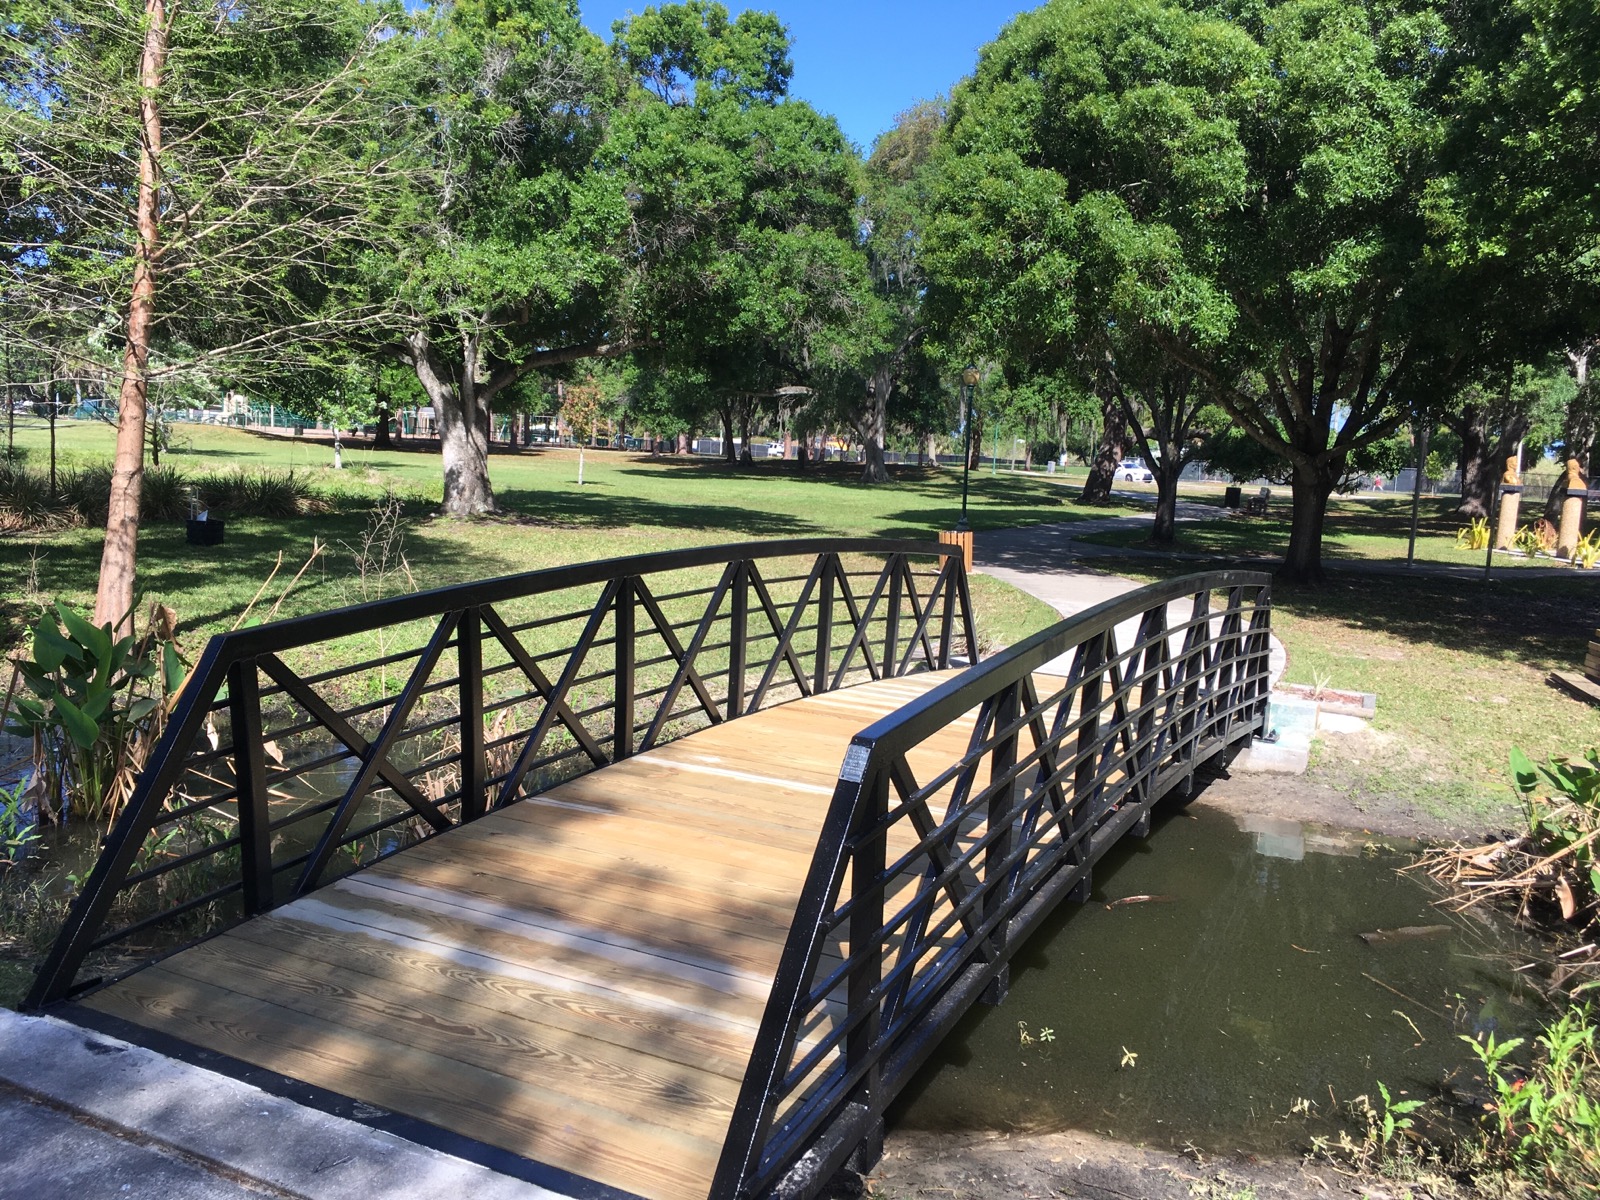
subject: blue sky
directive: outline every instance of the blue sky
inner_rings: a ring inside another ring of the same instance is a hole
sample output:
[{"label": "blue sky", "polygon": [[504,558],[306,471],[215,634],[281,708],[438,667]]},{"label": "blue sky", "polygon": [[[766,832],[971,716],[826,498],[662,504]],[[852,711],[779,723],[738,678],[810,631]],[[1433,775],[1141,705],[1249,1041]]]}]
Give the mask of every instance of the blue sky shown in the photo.
[{"label": "blue sky", "polygon": [[[979,48],[992,39],[1015,13],[1033,5],[1024,0],[774,0],[754,6],[722,0],[734,14],[751,7],[775,11],[790,29],[795,70],[791,94],[838,118],[846,135],[868,151],[874,138],[892,123],[895,116],[918,100],[944,92],[973,69]],[[585,23],[609,40],[612,21],[649,6],[651,0],[579,0]]]}]

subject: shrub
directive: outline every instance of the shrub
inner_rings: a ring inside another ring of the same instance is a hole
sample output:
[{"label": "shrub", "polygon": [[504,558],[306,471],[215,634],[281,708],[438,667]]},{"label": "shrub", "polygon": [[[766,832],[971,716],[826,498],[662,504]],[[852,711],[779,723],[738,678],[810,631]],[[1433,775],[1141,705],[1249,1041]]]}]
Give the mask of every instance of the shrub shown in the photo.
[{"label": "shrub", "polygon": [[118,636],[110,622],[97,626],[60,601],[40,615],[32,628],[31,653],[16,664],[26,690],[15,698],[12,720],[6,731],[33,741],[40,817],[51,817],[64,801],[76,817],[92,820],[113,819],[132,791],[133,783],[160,731],[185,672],[174,641],[175,616],[170,610],[153,605],[146,634]]},{"label": "shrub", "polygon": [[1596,1031],[1589,1008],[1575,1005],[1546,1027],[1537,1039],[1538,1055],[1526,1074],[1506,1061],[1524,1042],[1519,1038],[1498,1042],[1491,1034],[1484,1043],[1463,1035],[1480,1060],[1495,1099],[1484,1120],[1485,1154],[1494,1165],[1536,1183],[1558,1189],[1561,1195],[1595,1195],[1600,1189],[1600,1060],[1596,1053]]},{"label": "shrub", "polygon": [[71,470],[60,474],[61,501],[70,514],[68,519],[71,524],[80,522],[92,525],[103,525],[107,518],[112,471],[110,465],[98,464]]},{"label": "shrub", "polygon": [[65,510],[59,492],[51,490],[47,473],[28,469],[19,463],[0,461],[0,532],[13,532],[24,529],[57,527],[73,524],[76,518]]},{"label": "shrub", "polygon": [[1469,550],[1483,550],[1488,547],[1490,536],[1489,522],[1485,516],[1475,519],[1457,532],[1457,546]]},{"label": "shrub", "polygon": [[189,513],[189,483],[174,466],[149,467],[145,472],[141,495],[141,519],[145,521],[172,521],[185,519]]},{"label": "shrub", "polygon": [[203,505],[220,516],[247,516],[281,518],[326,511],[326,503],[317,494],[309,480],[290,471],[248,472],[238,468],[227,471],[213,472],[197,477],[193,485]]}]

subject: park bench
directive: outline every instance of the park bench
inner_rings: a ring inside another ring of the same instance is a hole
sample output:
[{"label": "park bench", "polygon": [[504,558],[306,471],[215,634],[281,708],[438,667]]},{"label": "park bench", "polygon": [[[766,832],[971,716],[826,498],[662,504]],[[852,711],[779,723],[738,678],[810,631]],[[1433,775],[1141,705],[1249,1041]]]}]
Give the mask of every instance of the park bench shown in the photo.
[{"label": "park bench", "polygon": [[1271,497],[1270,488],[1262,487],[1257,494],[1247,499],[1245,509],[1246,514],[1252,516],[1266,516],[1268,512],[1268,507]]}]

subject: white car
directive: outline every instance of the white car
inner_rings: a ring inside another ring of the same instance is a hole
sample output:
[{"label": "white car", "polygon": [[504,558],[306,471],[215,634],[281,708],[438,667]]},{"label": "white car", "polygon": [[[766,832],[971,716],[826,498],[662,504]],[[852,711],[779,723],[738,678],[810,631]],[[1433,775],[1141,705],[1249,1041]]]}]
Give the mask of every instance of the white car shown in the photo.
[{"label": "white car", "polygon": [[1124,460],[1119,465],[1116,473],[1118,478],[1131,482],[1153,482],[1153,475],[1140,460]]}]

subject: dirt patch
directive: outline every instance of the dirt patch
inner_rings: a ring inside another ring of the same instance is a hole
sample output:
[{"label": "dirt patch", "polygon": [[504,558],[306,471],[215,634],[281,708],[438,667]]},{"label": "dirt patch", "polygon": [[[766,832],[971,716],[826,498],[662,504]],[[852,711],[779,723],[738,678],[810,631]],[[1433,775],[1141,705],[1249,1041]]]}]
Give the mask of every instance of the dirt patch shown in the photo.
[{"label": "dirt patch", "polygon": [[937,1197],[941,1200],[979,1200],[1069,1197],[1103,1200],[1291,1200],[1350,1195],[1386,1200],[1409,1196],[1417,1200],[1434,1194],[1381,1180],[1352,1177],[1326,1167],[1292,1160],[1214,1159],[1128,1146],[1094,1134],[1067,1132],[1030,1136],[995,1134],[959,1135],[916,1133],[891,1135],[883,1160],[867,1179],[869,1196],[885,1200]]},{"label": "dirt patch", "polygon": [[1215,778],[1200,792],[1198,801],[1238,816],[1254,814],[1425,841],[1473,840],[1483,833],[1486,826],[1458,816],[1453,819],[1439,816],[1410,799],[1386,793],[1349,790],[1303,777],[1234,773]]}]

